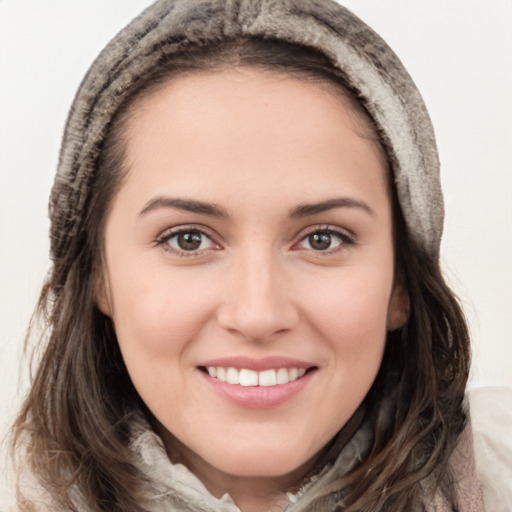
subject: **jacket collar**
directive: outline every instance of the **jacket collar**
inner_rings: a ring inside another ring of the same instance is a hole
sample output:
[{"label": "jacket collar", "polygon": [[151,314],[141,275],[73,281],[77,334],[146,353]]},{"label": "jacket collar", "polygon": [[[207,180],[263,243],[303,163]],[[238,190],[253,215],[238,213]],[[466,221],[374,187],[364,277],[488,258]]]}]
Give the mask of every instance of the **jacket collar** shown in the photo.
[{"label": "jacket collar", "polygon": [[[140,414],[134,420],[132,427],[132,439],[131,446],[135,459],[135,464],[145,477],[145,483],[143,493],[144,504],[149,512],[161,512],[168,510],[199,512],[241,512],[229,495],[217,498],[210,493],[199,479],[184,465],[170,462],[161,438],[154,432],[146,419]],[[326,510],[325,506],[331,497],[337,481],[358,463],[363,458],[371,444],[372,432],[368,420],[364,420],[364,410],[361,406],[332,442],[321,462],[297,489],[291,489],[286,495],[290,504],[285,508],[286,512],[307,512]]]}]

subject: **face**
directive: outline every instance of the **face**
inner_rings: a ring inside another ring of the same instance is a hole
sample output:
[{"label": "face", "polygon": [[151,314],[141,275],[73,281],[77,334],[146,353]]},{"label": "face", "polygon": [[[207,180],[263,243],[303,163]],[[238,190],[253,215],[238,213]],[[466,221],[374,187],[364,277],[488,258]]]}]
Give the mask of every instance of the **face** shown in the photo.
[{"label": "face", "polygon": [[361,122],[340,97],[321,85],[249,69],[181,76],[136,104],[127,126],[126,178],[114,199],[105,227],[105,266],[98,296],[98,307],[113,320],[125,364],[138,392],[156,418],[168,452],[202,473],[214,472],[245,477],[273,477],[291,474],[309,465],[358,408],[372,384],[381,363],[387,331],[403,323],[401,292],[395,285],[391,208],[384,164],[373,142],[361,136]]}]

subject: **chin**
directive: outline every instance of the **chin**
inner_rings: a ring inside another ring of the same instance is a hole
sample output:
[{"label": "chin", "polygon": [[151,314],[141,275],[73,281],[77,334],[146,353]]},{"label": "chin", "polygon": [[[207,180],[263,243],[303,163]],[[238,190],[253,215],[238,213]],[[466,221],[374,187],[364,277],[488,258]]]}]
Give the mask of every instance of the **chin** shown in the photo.
[{"label": "chin", "polygon": [[218,450],[223,454],[221,457],[208,455],[205,460],[219,471],[234,476],[256,478],[278,478],[296,472],[302,473],[307,471],[315,462],[319,452],[313,453],[306,453],[298,446],[275,446],[269,445],[263,446],[259,443],[254,447],[232,446],[228,449]]}]

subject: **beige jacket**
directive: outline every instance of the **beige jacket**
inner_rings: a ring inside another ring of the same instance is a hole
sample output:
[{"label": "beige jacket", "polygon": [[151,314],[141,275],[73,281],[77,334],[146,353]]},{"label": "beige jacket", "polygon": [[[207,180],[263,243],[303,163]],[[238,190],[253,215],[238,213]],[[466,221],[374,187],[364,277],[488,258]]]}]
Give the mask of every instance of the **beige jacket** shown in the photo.
[{"label": "beige jacket", "polygon": [[[161,439],[151,430],[146,422],[142,419],[133,426],[133,437],[132,448],[136,456],[138,465],[149,481],[145,493],[146,497],[144,505],[148,512],[242,512],[227,493],[220,499],[212,496],[199,479],[182,464],[172,464],[169,460]],[[287,495],[289,502],[282,512],[324,512],[334,510],[336,505],[332,494],[333,484],[361,460],[364,450],[371,438],[370,426],[363,423],[346,444],[334,463],[309,480],[297,493]],[[460,475],[458,485],[461,508],[459,512],[484,512],[480,487],[476,476],[473,452],[471,431],[469,427],[463,434],[458,450],[454,453],[452,460],[455,475]],[[23,477],[25,491],[35,505],[34,510],[38,512],[54,512],[56,508],[40,488],[33,477],[27,474]],[[428,512],[453,512],[438,498],[434,503],[425,504]],[[90,512],[85,506],[79,507],[76,512]],[[11,511],[16,512],[14,506]]]},{"label": "beige jacket", "polygon": [[[161,439],[151,428],[145,419],[140,416],[135,419],[132,426],[132,440],[131,445],[137,466],[146,477],[147,483],[144,489],[145,500],[143,506],[149,512],[242,512],[228,494],[220,498],[213,496],[195,475],[183,465],[171,463]],[[338,488],[337,481],[361,461],[372,439],[372,433],[370,423],[363,420],[364,412],[361,407],[344,427],[327,456],[332,462],[309,480],[295,494],[287,493],[288,503],[283,505],[283,512],[323,512],[335,510],[338,502],[332,491]],[[461,508],[458,512],[484,512],[481,488],[476,472],[473,448],[473,436],[470,424],[461,436],[458,447],[452,456],[451,462]],[[52,512],[56,510],[31,474],[25,474],[22,478],[26,495],[36,504],[35,512]],[[424,512],[424,506],[428,512],[453,512],[438,495],[432,503],[424,503],[418,506],[418,510],[409,510],[406,512]],[[487,508],[485,512],[506,512],[501,508],[495,509]],[[90,512],[86,506],[78,507],[77,512]],[[78,498],[74,503],[81,503]]]},{"label": "beige jacket", "polygon": [[[200,481],[184,466],[180,464],[175,465],[170,463],[160,438],[148,429],[142,429],[137,434],[133,446],[139,457],[141,467],[149,478],[153,489],[149,493],[146,505],[148,512],[234,512],[241,512],[228,494],[219,499],[212,496]],[[362,448],[366,446],[371,437],[369,426],[363,424],[347,443],[333,465],[325,468],[294,495],[288,494],[289,504],[285,507],[284,512],[324,512],[334,510],[335,504],[331,491],[333,483],[360,461],[363,454]],[[471,430],[469,426],[462,436],[459,447],[452,457],[452,462],[455,475],[459,475],[458,485],[461,508],[459,512],[484,512],[480,486],[476,477]],[[438,498],[434,503],[426,504],[428,512],[453,512]]]}]

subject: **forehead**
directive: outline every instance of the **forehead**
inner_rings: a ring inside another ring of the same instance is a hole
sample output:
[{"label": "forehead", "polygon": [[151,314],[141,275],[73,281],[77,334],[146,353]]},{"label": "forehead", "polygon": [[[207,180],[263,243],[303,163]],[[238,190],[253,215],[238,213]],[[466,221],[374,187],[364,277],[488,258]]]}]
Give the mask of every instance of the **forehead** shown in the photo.
[{"label": "forehead", "polygon": [[[290,90],[295,87],[309,88],[317,96],[321,91],[328,94],[331,101],[337,101],[343,104],[351,118],[354,130],[362,136],[374,141],[377,149],[384,153],[382,142],[374,121],[357,95],[353,93],[337,74],[329,75],[325,72],[313,71],[306,71],[293,68],[287,71],[260,64],[248,65],[227,64],[226,66],[212,69],[205,69],[179,70],[173,75],[172,71],[164,72],[164,79],[159,75],[143,87],[130,102],[128,109],[130,114],[136,112],[155,96],[165,97],[166,91],[172,90],[176,100],[181,95],[195,95],[196,100],[203,95],[210,96],[218,84],[226,92],[243,84],[247,92],[253,99],[268,92],[272,83],[277,91],[283,83]],[[230,98],[219,98],[225,103]]]},{"label": "forehead", "polygon": [[240,68],[219,72],[203,72],[178,76],[135,102],[128,117],[126,135],[126,164],[131,174],[138,174],[139,181],[148,183],[154,179],[171,179],[176,182],[191,182],[196,175],[201,181],[202,192],[222,180],[231,183],[247,179],[254,173],[266,177],[277,186],[281,186],[284,180],[291,187],[295,182],[326,180],[330,173],[339,174],[340,167],[358,168],[362,179],[367,172],[380,183],[387,183],[387,169],[381,153],[368,133],[369,129],[341,94],[335,93],[331,86],[305,81],[289,76],[247,68]]}]

